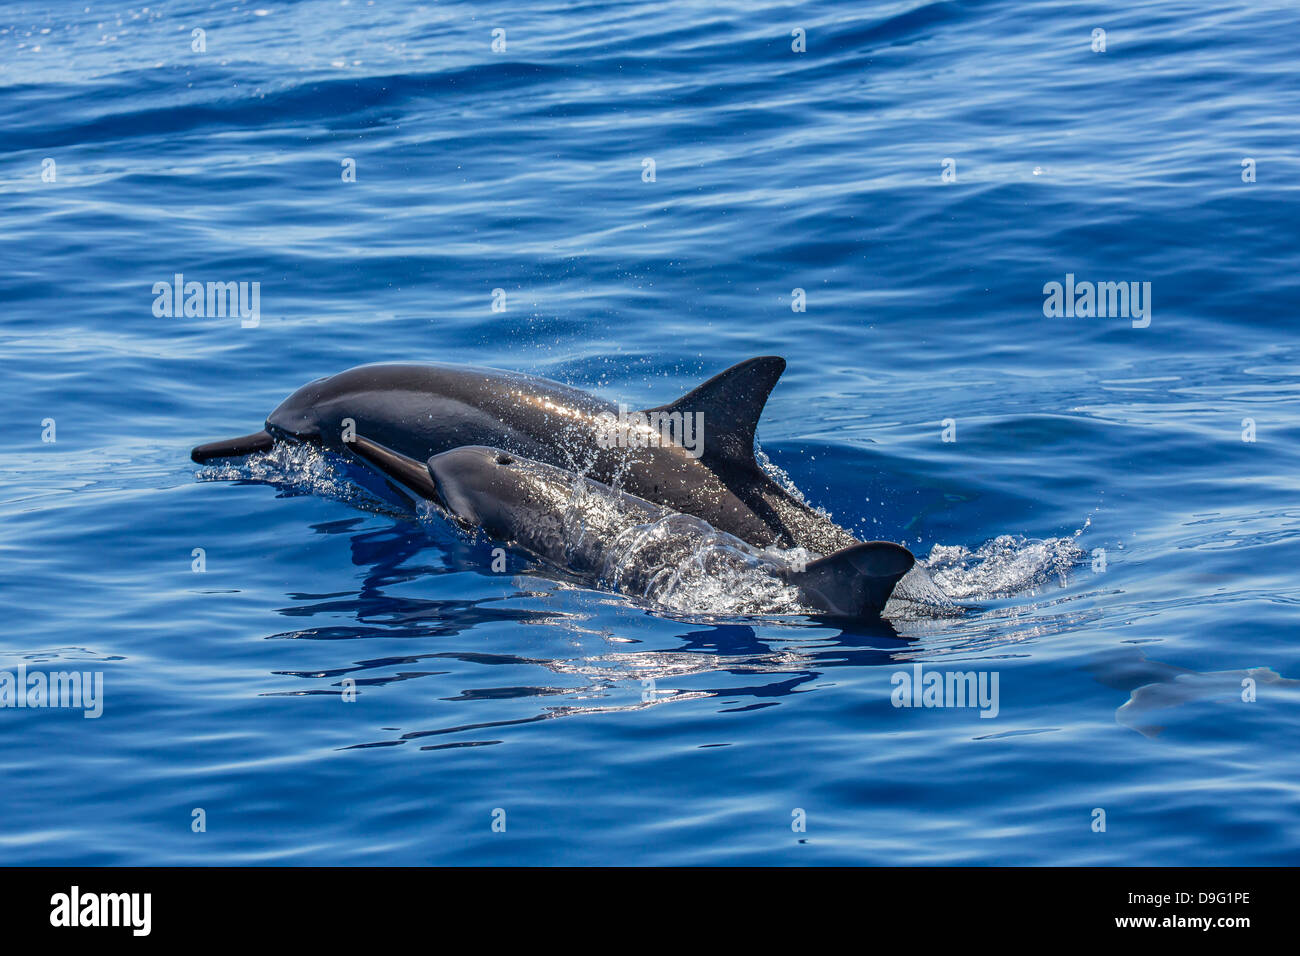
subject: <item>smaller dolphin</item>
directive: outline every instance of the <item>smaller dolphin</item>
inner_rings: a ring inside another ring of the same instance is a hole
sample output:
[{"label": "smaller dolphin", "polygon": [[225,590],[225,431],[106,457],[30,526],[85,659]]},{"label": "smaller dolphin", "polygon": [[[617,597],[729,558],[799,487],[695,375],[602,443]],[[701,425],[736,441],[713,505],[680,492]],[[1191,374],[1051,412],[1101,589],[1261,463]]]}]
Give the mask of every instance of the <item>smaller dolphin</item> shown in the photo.
[{"label": "smaller dolphin", "polygon": [[445,508],[454,519],[468,528],[481,528],[494,540],[516,544],[558,566],[612,583],[622,591],[650,598],[672,571],[706,552],[758,566],[797,590],[801,604],[833,618],[877,619],[898,580],[913,567],[915,558],[905,547],[889,542],[861,542],[798,567],[791,567],[696,518],[676,512],[565,469],[486,446],[463,446],[430,457],[425,465],[358,435],[348,446],[383,473]]}]

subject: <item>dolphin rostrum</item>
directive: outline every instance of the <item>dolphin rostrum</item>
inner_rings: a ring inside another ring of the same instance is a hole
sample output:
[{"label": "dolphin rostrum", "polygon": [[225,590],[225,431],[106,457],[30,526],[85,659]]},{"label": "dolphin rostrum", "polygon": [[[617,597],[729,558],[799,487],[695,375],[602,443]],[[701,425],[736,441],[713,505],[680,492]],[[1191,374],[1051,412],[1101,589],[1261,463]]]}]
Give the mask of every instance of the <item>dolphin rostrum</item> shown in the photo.
[{"label": "dolphin rostrum", "polygon": [[[671,510],[693,516],[754,546],[798,546],[825,556],[858,543],[852,535],[775,483],[755,460],[754,439],[758,418],[786,363],[778,356],[752,358],[721,372],[675,402],[628,415],[625,408],[563,384],[522,373],[447,364],[383,364],[362,366],[311,382],[292,394],[268,416],[263,432],[195,447],[191,456],[198,462],[268,450],[275,441],[311,442],[342,451],[356,434],[419,462],[459,446],[482,445],[580,473]],[[662,434],[664,423],[701,426],[695,446]],[[659,433],[646,423],[659,421]]]},{"label": "dolphin rostrum", "polygon": [[485,446],[463,446],[431,457],[424,465],[358,435],[349,446],[383,473],[444,508],[459,523],[470,529],[480,528],[491,538],[524,548],[563,569],[594,577],[626,593],[654,600],[671,587],[677,573],[686,566],[756,568],[797,589],[799,605],[831,617],[864,620],[877,619],[898,580],[914,566],[910,551],[892,542],[857,543],[826,557],[795,566],[755,550],[734,536],[721,533],[697,517],[683,515],[564,469]]}]

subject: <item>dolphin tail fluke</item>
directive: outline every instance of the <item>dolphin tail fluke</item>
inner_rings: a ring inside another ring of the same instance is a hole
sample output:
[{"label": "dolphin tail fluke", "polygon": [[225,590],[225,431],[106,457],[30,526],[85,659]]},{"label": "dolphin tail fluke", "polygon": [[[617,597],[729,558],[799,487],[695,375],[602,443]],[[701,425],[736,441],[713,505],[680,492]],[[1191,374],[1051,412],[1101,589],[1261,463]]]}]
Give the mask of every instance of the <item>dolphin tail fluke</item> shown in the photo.
[{"label": "dolphin tail fluke", "polygon": [[804,571],[788,573],[787,579],[801,590],[813,605],[835,617],[858,618],[874,618],[879,616],[897,583],[914,565],[916,559],[907,549],[894,543],[877,541],[857,544],[810,563]]},{"label": "dolphin tail fluke", "polygon": [[191,453],[192,460],[198,463],[204,463],[217,458],[236,457],[269,450],[273,444],[272,436],[264,430],[244,436],[212,442],[195,447]]},{"label": "dolphin tail fluke", "polygon": [[440,500],[427,465],[359,435],[356,436],[344,446],[350,448],[386,476],[401,483],[426,499],[436,501]]}]

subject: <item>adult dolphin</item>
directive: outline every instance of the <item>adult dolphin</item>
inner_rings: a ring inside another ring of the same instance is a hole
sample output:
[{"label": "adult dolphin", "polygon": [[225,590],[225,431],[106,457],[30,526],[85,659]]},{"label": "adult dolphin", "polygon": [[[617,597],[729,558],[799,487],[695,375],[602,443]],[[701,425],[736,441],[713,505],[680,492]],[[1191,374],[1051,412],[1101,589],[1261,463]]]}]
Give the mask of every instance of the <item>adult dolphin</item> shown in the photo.
[{"label": "adult dolphin", "polygon": [[[696,517],[688,517],[567,470],[484,446],[463,446],[435,455],[423,464],[359,436],[350,446],[358,455],[421,496],[440,503],[454,520],[469,528],[483,530],[491,538],[520,546],[564,569],[614,583],[623,592],[655,600],[675,580],[674,569],[699,564],[706,550],[721,564],[760,569],[797,589],[801,605],[833,617],[866,620],[878,618],[898,581],[914,566],[914,555],[898,544],[880,541],[856,543],[833,554],[795,567],[748,548],[736,537],[719,532]],[[667,533],[645,533],[649,525]]]},{"label": "adult dolphin", "polygon": [[419,462],[462,445],[488,446],[580,473],[677,512],[694,515],[754,546],[800,546],[825,555],[858,543],[852,535],[775,483],[754,460],[754,430],[768,397],[787,363],[776,356],[750,358],[716,375],[673,403],[644,410],[678,422],[695,413],[702,415],[703,433],[699,449],[649,436],[648,446],[631,448],[609,443],[609,422],[618,420],[620,406],[561,383],[517,372],[447,364],[381,364],[362,366],[311,382],[294,392],[267,418],[263,432],[197,446],[191,456],[197,462],[267,450],[276,441],[313,442],[340,451],[353,436],[361,436]]}]

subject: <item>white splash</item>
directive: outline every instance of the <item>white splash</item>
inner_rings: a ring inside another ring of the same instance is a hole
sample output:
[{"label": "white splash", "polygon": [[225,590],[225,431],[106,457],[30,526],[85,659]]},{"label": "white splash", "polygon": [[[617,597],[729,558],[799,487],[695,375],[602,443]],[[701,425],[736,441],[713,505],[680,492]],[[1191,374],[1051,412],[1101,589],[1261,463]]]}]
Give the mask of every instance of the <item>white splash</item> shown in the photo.
[{"label": "white splash", "polygon": [[964,546],[934,545],[924,565],[934,583],[945,595],[955,600],[984,600],[1015,595],[1037,588],[1055,577],[1063,587],[1068,572],[1084,555],[1073,536],[1042,539],[1032,539],[1017,535],[1001,535],[972,550]]},{"label": "white splash", "polygon": [[301,493],[307,493],[347,503],[365,510],[385,514],[400,513],[360,486],[352,479],[343,460],[324,451],[320,447],[306,443],[276,442],[270,450],[253,454],[240,461],[232,460],[201,468],[197,474],[199,480],[253,481],[262,482]]}]

